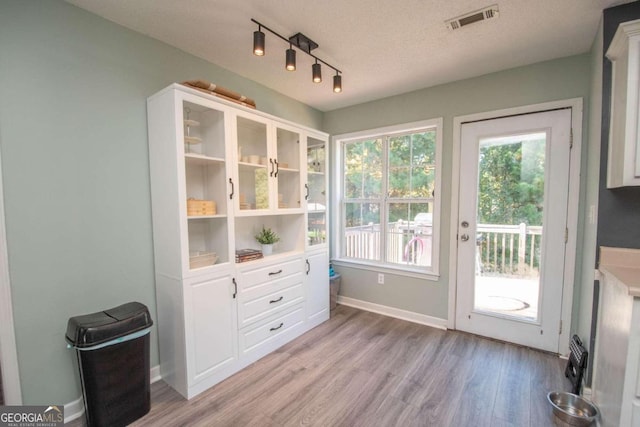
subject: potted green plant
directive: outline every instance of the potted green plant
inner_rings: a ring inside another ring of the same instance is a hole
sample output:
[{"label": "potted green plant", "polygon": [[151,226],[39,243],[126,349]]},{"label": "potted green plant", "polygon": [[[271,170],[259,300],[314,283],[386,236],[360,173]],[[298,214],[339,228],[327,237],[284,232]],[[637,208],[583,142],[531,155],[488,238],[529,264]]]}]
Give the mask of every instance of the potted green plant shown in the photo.
[{"label": "potted green plant", "polygon": [[266,228],[263,226],[260,232],[254,236],[257,241],[262,245],[262,251],[263,255],[270,255],[273,251],[273,245],[279,241],[280,239],[276,232],[275,232],[270,228]]}]

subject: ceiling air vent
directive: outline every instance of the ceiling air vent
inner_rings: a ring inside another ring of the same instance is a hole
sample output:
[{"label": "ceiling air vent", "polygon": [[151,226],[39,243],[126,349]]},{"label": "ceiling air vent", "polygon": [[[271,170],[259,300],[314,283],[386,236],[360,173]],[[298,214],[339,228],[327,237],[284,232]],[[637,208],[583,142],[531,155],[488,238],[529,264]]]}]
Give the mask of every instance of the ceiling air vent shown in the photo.
[{"label": "ceiling air vent", "polygon": [[498,5],[497,4],[472,12],[465,14],[449,20],[445,21],[446,26],[451,30],[455,30],[471,24],[489,19],[495,18],[499,16],[499,12]]}]

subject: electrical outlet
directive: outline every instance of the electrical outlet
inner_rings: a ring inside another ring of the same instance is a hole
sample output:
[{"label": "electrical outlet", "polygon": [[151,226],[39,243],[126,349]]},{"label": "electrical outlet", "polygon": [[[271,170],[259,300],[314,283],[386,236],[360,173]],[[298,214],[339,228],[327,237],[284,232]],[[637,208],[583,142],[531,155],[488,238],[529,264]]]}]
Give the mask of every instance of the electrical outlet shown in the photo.
[{"label": "electrical outlet", "polygon": [[384,284],[384,274],[380,273],[378,275],[378,284]]}]

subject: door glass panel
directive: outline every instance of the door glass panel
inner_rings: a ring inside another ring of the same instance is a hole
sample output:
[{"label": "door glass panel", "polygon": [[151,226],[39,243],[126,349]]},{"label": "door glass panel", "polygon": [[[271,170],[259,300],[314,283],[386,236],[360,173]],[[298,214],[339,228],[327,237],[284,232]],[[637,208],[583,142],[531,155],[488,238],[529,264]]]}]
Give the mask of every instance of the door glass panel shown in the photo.
[{"label": "door glass panel", "polygon": [[238,146],[238,170],[239,186],[238,193],[240,210],[269,209],[269,195],[268,176],[269,160],[267,150],[267,127],[265,123],[258,122],[242,117],[237,117]]},{"label": "door glass panel", "polygon": [[539,321],[540,272],[545,176],[546,133],[539,132],[494,138],[480,139],[478,173],[477,226],[475,240],[476,248],[474,310],[510,317],[515,317],[525,321]]},{"label": "door glass panel", "polygon": [[196,269],[209,267],[217,263],[229,262],[228,252],[229,230],[227,215],[227,190],[224,116],[224,112],[192,103],[183,101],[183,124],[185,175],[186,211],[188,233],[189,269]]},{"label": "door glass panel", "polygon": [[307,202],[308,216],[307,239],[310,246],[326,243],[326,179],[325,170],[326,166],[325,162],[326,154],[324,141],[308,137],[307,142]]},{"label": "door glass panel", "polygon": [[297,209],[301,207],[300,187],[300,134],[281,128],[277,128],[277,143],[276,168],[275,175],[277,179],[278,191],[278,209]]}]

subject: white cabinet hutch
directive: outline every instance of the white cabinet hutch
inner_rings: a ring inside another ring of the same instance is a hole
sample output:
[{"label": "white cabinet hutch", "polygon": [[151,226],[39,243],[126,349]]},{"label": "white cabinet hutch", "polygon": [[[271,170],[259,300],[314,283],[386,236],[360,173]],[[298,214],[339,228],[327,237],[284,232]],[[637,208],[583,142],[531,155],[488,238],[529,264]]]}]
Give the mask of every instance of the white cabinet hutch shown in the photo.
[{"label": "white cabinet hutch", "polygon": [[[174,84],[148,98],[148,123],[158,326],[160,354],[160,372],[165,382],[189,399],[329,318],[328,244],[327,239],[327,134],[276,118],[179,84]],[[273,255],[241,262],[235,254],[240,249],[261,249],[253,237],[263,226],[271,228],[281,237]]]}]

